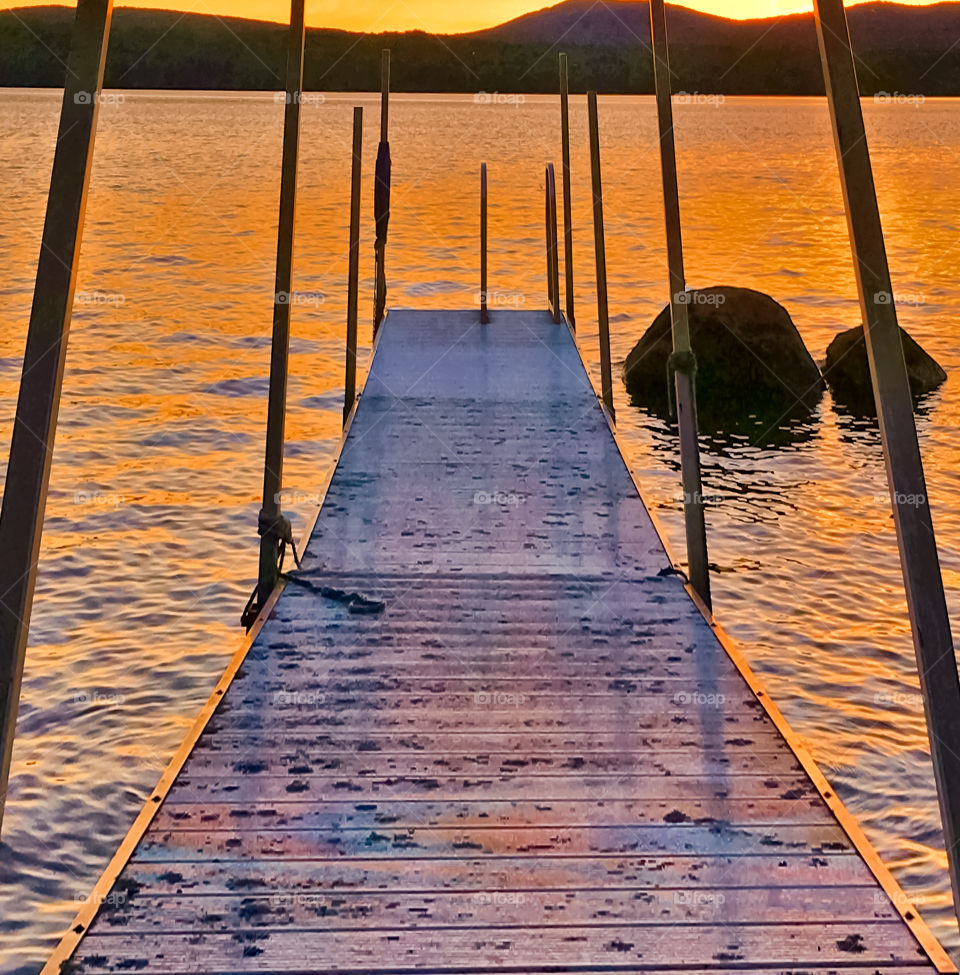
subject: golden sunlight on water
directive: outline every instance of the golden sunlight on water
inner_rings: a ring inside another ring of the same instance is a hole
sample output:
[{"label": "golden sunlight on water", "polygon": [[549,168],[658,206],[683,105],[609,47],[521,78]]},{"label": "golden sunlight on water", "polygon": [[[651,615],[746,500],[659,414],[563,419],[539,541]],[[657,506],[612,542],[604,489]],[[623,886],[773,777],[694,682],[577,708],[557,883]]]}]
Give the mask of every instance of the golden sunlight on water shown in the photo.
[{"label": "golden sunlight on water", "polygon": [[[92,885],[239,641],[238,615],[254,577],[270,331],[282,113],[270,95],[131,94],[103,105],[5,833],[0,849],[2,972],[33,972]],[[740,434],[703,440],[717,612],[937,934],[957,949],[924,726],[878,440],[874,426],[838,410],[826,396],[814,418],[770,438]],[[834,334],[859,320],[826,106],[817,100],[756,98],[676,107],[688,283],[752,286],[783,302],[818,360]],[[396,96],[392,116],[394,191],[388,263],[392,306],[472,307],[476,294],[478,169],[490,165],[491,290],[495,304],[543,305],[542,174],[545,161],[560,161],[557,102],[534,96],[517,105],[477,105],[471,96]],[[919,421],[951,610],[960,608],[960,450],[957,347],[960,102],[930,100],[920,105],[865,105],[901,323],[948,369],[950,381],[924,405]],[[369,96],[336,95],[304,111],[285,494],[301,529],[312,511],[338,445],[342,380],[351,106],[366,105],[363,340],[368,344],[376,102]],[[614,356],[621,361],[665,302],[666,290],[655,115],[649,98],[609,98],[601,101]],[[0,171],[5,189],[0,215],[0,458],[6,459],[59,107],[56,92],[0,92]],[[672,431],[630,404],[617,380],[618,419],[649,504],[658,509],[674,549],[682,550],[676,452]],[[597,373],[585,102],[577,98],[572,109],[579,340]]]}]

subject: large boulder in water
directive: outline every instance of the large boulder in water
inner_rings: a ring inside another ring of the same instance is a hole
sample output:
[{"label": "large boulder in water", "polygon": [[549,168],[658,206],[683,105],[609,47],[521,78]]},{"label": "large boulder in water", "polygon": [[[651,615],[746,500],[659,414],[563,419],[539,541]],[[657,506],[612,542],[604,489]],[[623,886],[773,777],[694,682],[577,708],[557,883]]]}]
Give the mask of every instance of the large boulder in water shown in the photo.
[{"label": "large boulder in water", "polygon": [[[824,387],[823,378],[787,311],[768,295],[749,289],[733,287],[717,287],[686,292],[691,342],[697,360],[696,389],[699,415],[704,429],[721,429],[739,426],[749,418],[763,418],[775,423],[781,418],[809,413],[821,398]],[[622,376],[634,403],[664,416],[669,408],[668,395],[667,361],[672,349],[670,306],[665,307],[627,357]]]},{"label": "large boulder in water", "polygon": [[[824,375],[836,401],[858,413],[875,414],[875,402],[862,324],[837,335],[827,348]],[[946,379],[946,371],[901,327],[900,335],[911,391],[915,399],[938,388]]]}]

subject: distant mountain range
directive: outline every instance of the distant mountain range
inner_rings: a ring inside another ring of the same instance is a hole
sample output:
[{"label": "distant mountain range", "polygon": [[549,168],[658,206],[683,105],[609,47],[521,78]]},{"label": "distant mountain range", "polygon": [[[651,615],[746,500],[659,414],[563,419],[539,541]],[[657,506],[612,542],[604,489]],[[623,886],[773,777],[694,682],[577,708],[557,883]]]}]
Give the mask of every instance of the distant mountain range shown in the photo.
[{"label": "distant mountain range", "polygon": [[[420,31],[374,35],[315,28],[308,32],[305,84],[309,90],[369,90],[377,88],[379,49],[390,46],[395,91],[475,92],[551,92],[557,89],[556,51],[569,53],[572,90],[648,94],[652,88],[647,4],[638,0],[567,0],[490,29],[467,34],[434,36]],[[123,8],[115,12],[105,85],[112,88],[276,90],[282,87],[284,26],[270,23],[167,11]],[[824,90],[812,14],[740,22],[670,5],[668,19],[674,91],[733,94],[821,94]],[[960,95],[960,1],[921,7],[873,1],[848,9],[862,94]],[[74,13],[70,8],[52,6],[0,10],[0,86],[61,87]]]}]

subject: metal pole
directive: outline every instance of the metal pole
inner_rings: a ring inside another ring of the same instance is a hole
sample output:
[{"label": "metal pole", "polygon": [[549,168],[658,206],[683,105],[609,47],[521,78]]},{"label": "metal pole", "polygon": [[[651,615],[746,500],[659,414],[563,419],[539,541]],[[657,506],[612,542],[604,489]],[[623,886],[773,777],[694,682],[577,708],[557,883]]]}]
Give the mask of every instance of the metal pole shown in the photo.
[{"label": "metal pole", "polygon": [[544,201],[546,273],[548,306],[552,313],[555,304],[553,292],[551,245],[550,220],[550,199],[549,168],[545,168],[545,186]]},{"label": "metal pole", "polygon": [[815,0],[814,5],[829,108],[831,115],[875,399],[928,730],[955,907],[960,917],[960,864],[957,856],[960,839],[960,683],[914,418],[913,402],[905,365],[864,124],[847,21],[841,0]]},{"label": "metal pole", "polygon": [[375,249],[375,272],[374,337],[386,313],[387,289],[385,266],[385,257],[390,208],[391,180],[391,164],[389,142],[390,49],[383,49],[381,53],[381,127],[375,175],[375,198],[374,202],[376,226]]},{"label": "metal pole", "polygon": [[554,167],[552,163],[547,166],[546,174],[547,194],[546,192],[547,210],[546,216],[547,224],[549,290],[551,301],[551,309],[555,323],[561,323],[561,314],[559,294],[559,253],[557,214],[556,184]]},{"label": "metal pole", "polygon": [[488,323],[489,319],[487,294],[488,278],[488,262],[487,257],[488,251],[487,200],[487,166],[484,162],[481,166],[480,234],[480,265],[481,287],[480,301],[481,305],[480,320],[482,325]]},{"label": "metal pole", "polygon": [[601,371],[601,395],[612,420],[616,418],[612,390],[612,374],[610,341],[603,209],[597,98],[596,91],[589,91],[588,103],[595,245],[600,355]]},{"label": "metal pole", "polygon": [[562,148],[562,177],[564,233],[564,253],[566,308],[567,317],[571,328],[575,329],[572,212],[569,113],[568,59],[566,53],[559,53],[560,71]]},{"label": "metal pole", "polygon": [[390,83],[390,61],[391,53],[390,49],[383,49],[381,55],[381,141],[388,141],[389,135],[389,105]]},{"label": "metal pole", "polygon": [[0,518],[0,770],[0,822],[1,826],[10,768],[55,437],[82,234],[94,148],[101,88],[113,5],[111,0],[78,0],[29,326]]},{"label": "metal pole", "polygon": [[282,515],[280,497],[282,483],[293,251],[304,46],[304,0],[292,0],[287,55],[286,82],[286,102],[283,145],[273,326],[263,494],[263,501],[258,527],[261,538],[258,583],[258,605],[262,607],[277,584],[280,546],[289,537],[289,524]]},{"label": "metal pole", "polygon": [[673,352],[669,362],[675,377],[676,400],[689,574],[691,586],[709,608],[711,600],[695,394],[695,360],[691,349],[687,311],[674,137],[664,0],[650,0],[651,33],[654,61],[654,76],[658,116],[669,275]]},{"label": "metal pole", "polygon": [[345,396],[343,419],[345,425],[356,399],[357,346],[359,274],[360,218],[363,108],[358,106],[354,108],[353,129],[353,144],[348,279]]}]

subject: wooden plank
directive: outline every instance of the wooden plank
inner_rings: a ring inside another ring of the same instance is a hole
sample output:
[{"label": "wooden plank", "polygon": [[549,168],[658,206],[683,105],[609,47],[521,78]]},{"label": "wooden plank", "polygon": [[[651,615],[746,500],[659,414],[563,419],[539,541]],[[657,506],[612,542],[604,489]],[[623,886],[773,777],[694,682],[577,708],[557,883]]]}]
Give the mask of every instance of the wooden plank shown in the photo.
[{"label": "wooden plank", "polygon": [[[557,930],[504,925],[478,930],[450,930],[441,937],[425,937],[417,930],[369,931],[360,939],[354,931],[241,931],[229,935],[186,932],[102,935],[89,939],[81,959],[83,973],[113,971],[101,949],[139,961],[152,972],[182,972],[182,959],[191,958],[191,971],[305,971],[305,959],[323,959],[320,971],[388,971],[479,972],[492,969],[521,968],[543,971],[546,966],[565,971],[611,966],[631,970],[659,971],[676,962],[678,931],[671,925],[639,930],[624,924],[601,927],[570,926]],[[749,960],[752,965],[822,966],[832,964],[908,965],[918,963],[917,950],[906,937],[900,920],[849,923],[779,924],[773,926],[697,925],[694,938],[683,938],[684,967],[732,964]]]},{"label": "wooden plank", "polygon": [[652,825],[624,825],[576,827],[490,827],[434,826],[401,828],[385,825],[373,828],[261,830],[256,824],[252,830],[157,831],[143,840],[136,854],[137,861],[178,861],[216,858],[222,862],[240,859],[281,860],[349,857],[359,859],[393,855],[400,858],[535,855],[544,860],[554,856],[618,856],[630,853],[664,854],[677,849],[695,855],[742,855],[758,849],[788,850],[816,856],[826,852],[853,851],[842,830],[835,824],[794,825],[778,823],[768,825],[709,823],[667,823]]},{"label": "wooden plank", "polygon": [[167,897],[178,893],[213,894],[284,892],[306,893],[386,890],[391,892],[509,889],[525,890],[550,889],[567,891],[629,889],[725,889],[761,886],[771,890],[801,887],[865,886],[873,883],[872,875],[859,856],[848,853],[828,853],[815,856],[784,851],[772,853],[707,857],[678,853],[668,855],[608,857],[559,857],[542,860],[534,856],[477,858],[468,855],[449,858],[399,860],[395,858],[324,861],[240,861],[232,863],[228,874],[217,861],[131,862],[119,890],[126,884],[141,897],[145,892]]},{"label": "wooden plank", "polygon": [[195,752],[187,766],[187,774],[221,778],[241,774],[281,776],[290,775],[317,777],[369,775],[446,775],[486,773],[517,774],[546,777],[569,776],[587,777],[629,773],[653,776],[666,775],[737,775],[751,773],[796,773],[802,770],[795,757],[784,749],[761,755],[744,748],[732,756],[722,752],[711,753],[689,749],[667,754],[661,752],[637,754],[631,753],[584,754],[571,750],[568,754],[504,753],[476,753],[465,755],[403,753],[399,755],[365,752],[332,753],[325,748],[288,750],[266,752],[259,748],[242,750],[234,748],[221,753]]},{"label": "wooden plank", "polygon": [[482,773],[471,776],[361,776],[334,778],[248,776],[238,773],[231,779],[182,774],[178,783],[177,799],[186,802],[215,802],[241,795],[251,802],[279,801],[285,798],[313,799],[328,795],[361,798],[392,797],[395,801],[426,796],[451,800],[477,797],[504,800],[542,799],[546,800],[607,798],[612,799],[702,799],[710,797],[732,799],[756,799],[788,795],[800,798],[817,794],[805,774],[716,776],[670,776],[624,775],[581,778],[574,774],[548,779],[526,775],[497,776]]},{"label": "wooden plank", "polygon": [[[245,830],[379,828],[385,826],[395,829],[457,825],[461,828],[511,826],[535,826],[542,828],[659,824],[681,817],[684,822],[701,824],[726,823],[808,823],[833,824],[833,819],[813,795],[798,799],[724,800],[721,806],[716,800],[689,800],[684,802],[615,800],[611,799],[508,802],[504,801],[458,802],[419,801],[359,802],[347,800],[289,801],[279,804],[219,803],[213,806],[168,802],[163,806],[155,820],[157,832],[224,829]],[[718,812],[729,819],[717,819]]]},{"label": "wooden plank", "polygon": [[196,746],[195,755],[206,755],[252,749],[264,754],[305,750],[306,754],[321,753],[325,756],[342,756],[357,752],[394,756],[412,753],[451,756],[486,754],[511,755],[523,751],[534,755],[554,752],[601,756],[626,752],[635,753],[655,748],[668,757],[676,753],[688,754],[691,749],[701,748],[709,755],[716,753],[762,755],[783,754],[783,738],[777,731],[764,726],[751,732],[750,737],[721,736],[715,740],[706,740],[687,731],[664,730],[655,732],[639,731],[623,728],[613,732],[538,733],[523,729],[504,729],[483,733],[437,735],[417,732],[397,736],[389,732],[361,732],[353,736],[272,732],[268,730],[244,732],[221,727],[216,735],[205,736]]},{"label": "wooden plank", "polygon": [[[253,711],[229,714],[225,711],[214,719],[212,731],[216,732],[226,725],[236,731],[253,732],[265,728],[284,734],[326,734],[340,741],[348,741],[364,735],[367,731],[376,735],[396,733],[399,728],[405,737],[424,730],[416,719],[412,718],[365,723],[359,715],[349,720],[331,718],[327,721],[313,720],[313,715],[294,715],[282,721],[269,719]],[[663,724],[657,714],[633,716],[629,722],[619,719],[607,719],[603,715],[581,716],[576,720],[567,720],[562,717],[535,717],[514,714],[518,724],[529,734],[557,733],[610,735],[618,733],[649,734],[655,736]],[[716,716],[707,714],[709,722],[674,715],[671,719],[672,738],[698,736],[703,741],[719,744],[730,738],[751,737],[759,730],[766,732],[770,727],[762,714]],[[474,723],[467,716],[449,717],[441,723],[432,722],[428,730],[436,736],[490,734],[503,730],[506,722],[488,714]],[[667,739],[652,737],[651,742]]]},{"label": "wooden plank", "polygon": [[695,929],[682,932],[695,938],[697,925],[734,925],[828,923],[841,915],[852,924],[899,920],[892,904],[869,887],[743,888],[703,891],[698,888],[554,891],[504,889],[397,894],[391,891],[369,891],[212,895],[134,896],[127,912],[108,912],[102,935],[181,932],[230,933],[247,928],[274,932],[289,928],[312,932],[333,930],[367,932],[409,928],[441,933],[450,928],[467,926],[480,930],[509,923],[545,927],[629,925],[638,929],[676,925]]},{"label": "wooden plank", "polygon": [[[591,709],[584,708],[570,715],[540,707],[535,711],[503,707],[476,707],[466,712],[452,707],[430,713],[430,727],[440,734],[455,731],[493,731],[507,724],[517,724],[536,731],[588,731],[611,732],[627,724],[635,729],[655,728],[669,721],[679,728],[705,728],[712,736],[733,734],[741,730],[748,731],[755,722],[765,724],[761,719],[741,714],[727,714],[717,707],[711,711],[665,707],[647,707],[642,710],[625,708],[619,713],[604,712],[599,705]],[[254,706],[225,705],[217,718],[220,722],[229,720],[236,728],[254,728],[268,726],[281,730],[338,728],[344,733],[358,729],[415,731],[422,727],[427,707],[392,712],[384,705],[369,714],[361,707],[337,712],[325,712],[309,706],[274,711],[267,717]]]}]

